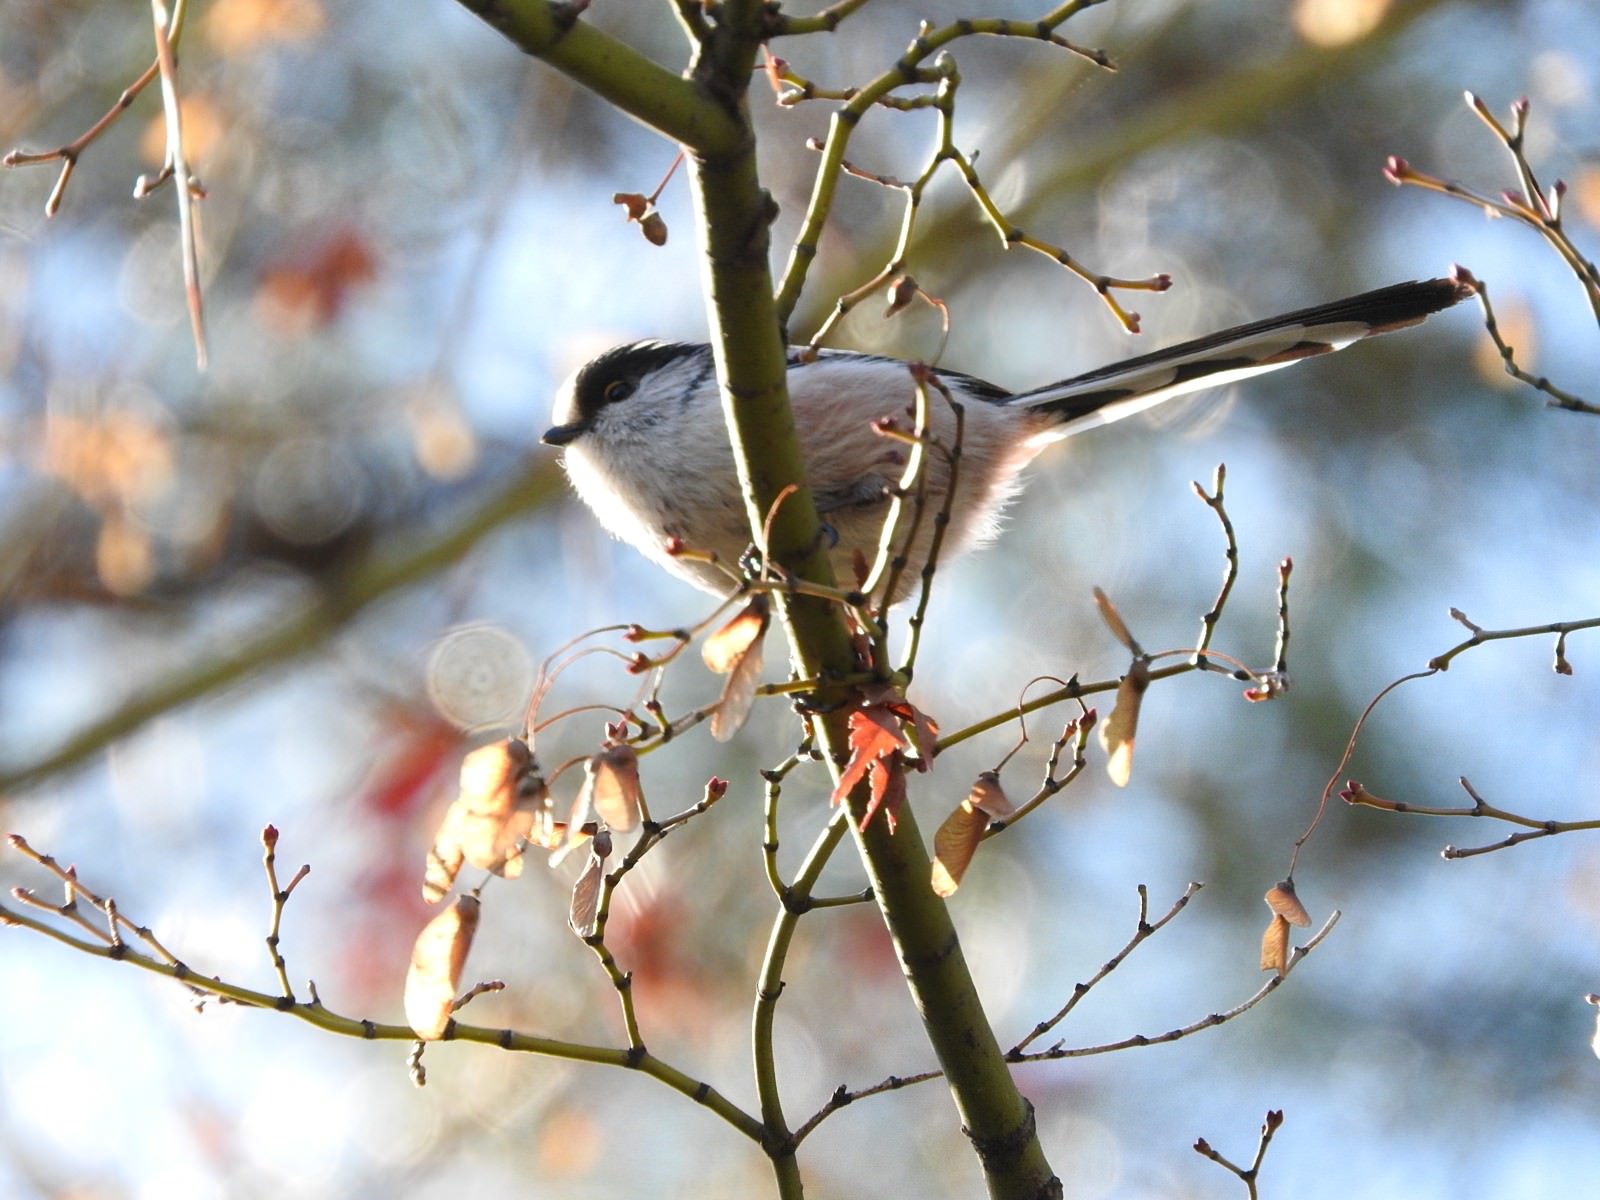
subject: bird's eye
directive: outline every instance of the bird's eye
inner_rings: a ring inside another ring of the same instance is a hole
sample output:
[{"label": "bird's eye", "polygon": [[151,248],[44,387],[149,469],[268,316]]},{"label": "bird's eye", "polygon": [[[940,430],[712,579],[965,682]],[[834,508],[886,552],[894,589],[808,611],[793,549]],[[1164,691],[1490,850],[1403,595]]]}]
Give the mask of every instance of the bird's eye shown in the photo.
[{"label": "bird's eye", "polygon": [[635,391],[635,383],[630,380],[613,380],[603,388],[603,398],[606,403],[616,403],[629,397]]}]

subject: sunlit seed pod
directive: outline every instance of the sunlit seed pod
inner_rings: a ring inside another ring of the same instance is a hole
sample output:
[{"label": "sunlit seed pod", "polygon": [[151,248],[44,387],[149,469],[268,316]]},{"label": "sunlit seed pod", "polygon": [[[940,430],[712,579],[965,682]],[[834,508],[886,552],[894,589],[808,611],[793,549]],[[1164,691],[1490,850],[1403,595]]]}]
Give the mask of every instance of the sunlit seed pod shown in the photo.
[{"label": "sunlit seed pod", "polygon": [[469,894],[458,897],[455,904],[433,918],[419,935],[414,945],[404,989],[404,1009],[408,1023],[420,1039],[433,1040],[442,1037],[448,1026],[462,971],[479,921],[480,905],[478,898]]},{"label": "sunlit seed pod", "polygon": [[932,890],[939,896],[948,897],[957,890],[988,825],[988,816],[971,805],[969,798],[958,805],[939,827],[934,840],[935,855],[932,867]]},{"label": "sunlit seed pod", "polygon": [[638,825],[643,801],[637,754],[630,745],[620,744],[605,748],[586,761],[584,789],[588,794],[587,799],[597,816],[611,829],[626,832]]},{"label": "sunlit seed pod", "polygon": [[1119,685],[1113,709],[1105,722],[1100,726],[1099,735],[1102,746],[1108,754],[1107,772],[1113,783],[1124,788],[1130,780],[1137,728],[1143,695],[1149,685],[1149,671],[1146,659],[1135,659]]}]

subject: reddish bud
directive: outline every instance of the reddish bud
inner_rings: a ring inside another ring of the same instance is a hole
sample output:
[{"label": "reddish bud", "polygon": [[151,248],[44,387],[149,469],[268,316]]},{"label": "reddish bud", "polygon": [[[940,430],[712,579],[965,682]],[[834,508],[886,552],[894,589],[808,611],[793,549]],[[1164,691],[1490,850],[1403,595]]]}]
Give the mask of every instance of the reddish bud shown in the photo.
[{"label": "reddish bud", "polygon": [[918,293],[919,289],[914,279],[908,275],[902,275],[891,282],[887,295],[887,305],[883,315],[886,318],[894,316],[908,306]]}]

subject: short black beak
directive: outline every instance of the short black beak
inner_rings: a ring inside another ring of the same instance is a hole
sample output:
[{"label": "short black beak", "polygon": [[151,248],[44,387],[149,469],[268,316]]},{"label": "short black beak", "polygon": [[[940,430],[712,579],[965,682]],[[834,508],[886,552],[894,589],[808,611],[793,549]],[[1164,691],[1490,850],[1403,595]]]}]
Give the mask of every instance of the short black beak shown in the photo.
[{"label": "short black beak", "polygon": [[565,446],[587,432],[589,426],[584,422],[575,422],[570,424],[554,426],[545,432],[540,439],[543,444],[554,446]]}]

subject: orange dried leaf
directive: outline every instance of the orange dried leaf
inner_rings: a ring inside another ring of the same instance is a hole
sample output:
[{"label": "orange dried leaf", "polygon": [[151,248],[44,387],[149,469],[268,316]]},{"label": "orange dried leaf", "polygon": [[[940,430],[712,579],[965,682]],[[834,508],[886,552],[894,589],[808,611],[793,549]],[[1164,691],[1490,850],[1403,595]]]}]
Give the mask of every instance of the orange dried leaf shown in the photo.
[{"label": "orange dried leaf", "polygon": [[1283,916],[1275,914],[1263,936],[1261,946],[1260,969],[1264,971],[1272,971],[1281,976],[1287,973],[1290,929],[1289,923]]},{"label": "orange dried leaf", "polygon": [[874,760],[871,765],[869,775],[871,795],[861,820],[861,829],[866,830],[876,812],[883,809],[890,834],[895,831],[898,812],[905,799],[906,787],[903,760],[897,755],[884,759]]},{"label": "orange dried leaf", "polygon": [[594,935],[598,922],[598,907],[605,861],[611,850],[610,835],[602,829],[591,842],[589,859],[574,885],[569,908],[569,924],[578,937],[586,939]]},{"label": "orange dried leaf", "polygon": [[898,722],[887,709],[877,705],[861,708],[850,714],[848,721],[851,757],[831,798],[831,803],[837,805],[844,799],[874,763],[887,759],[907,744],[900,730]]},{"label": "orange dried leaf", "polygon": [[932,890],[939,896],[948,897],[956,891],[988,825],[988,817],[973,806],[970,797],[956,807],[939,827],[934,840],[935,856],[932,867]]},{"label": "orange dried leaf", "polygon": [[474,895],[461,895],[454,905],[435,916],[422,931],[415,942],[404,988],[404,1009],[408,1023],[420,1039],[433,1040],[442,1037],[449,1024],[462,970],[479,920],[480,902]]},{"label": "orange dried leaf", "polygon": [[637,754],[629,744],[617,744],[604,749],[590,758],[585,765],[585,779],[579,803],[586,799],[596,814],[609,828],[624,832],[631,830],[638,824],[643,801]]},{"label": "orange dried leaf", "polygon": [[1292,880],[1286,879],[1276,884],[1264,895],[1264,900],[1272,911],[1295,926],[1308,927],[1311,923],[1311,918],[1297,896]]},{"label": "orange dried leaf", "polygon": [[1113,709],[1099,731],[1101,744],[1108,754],[1107,770],[1112,783],[1124,788],[1130,780],[1138,720],[1143,696],[1149,685],[1149,668],[1146,659],[1135,659],[1119,685]]}]

